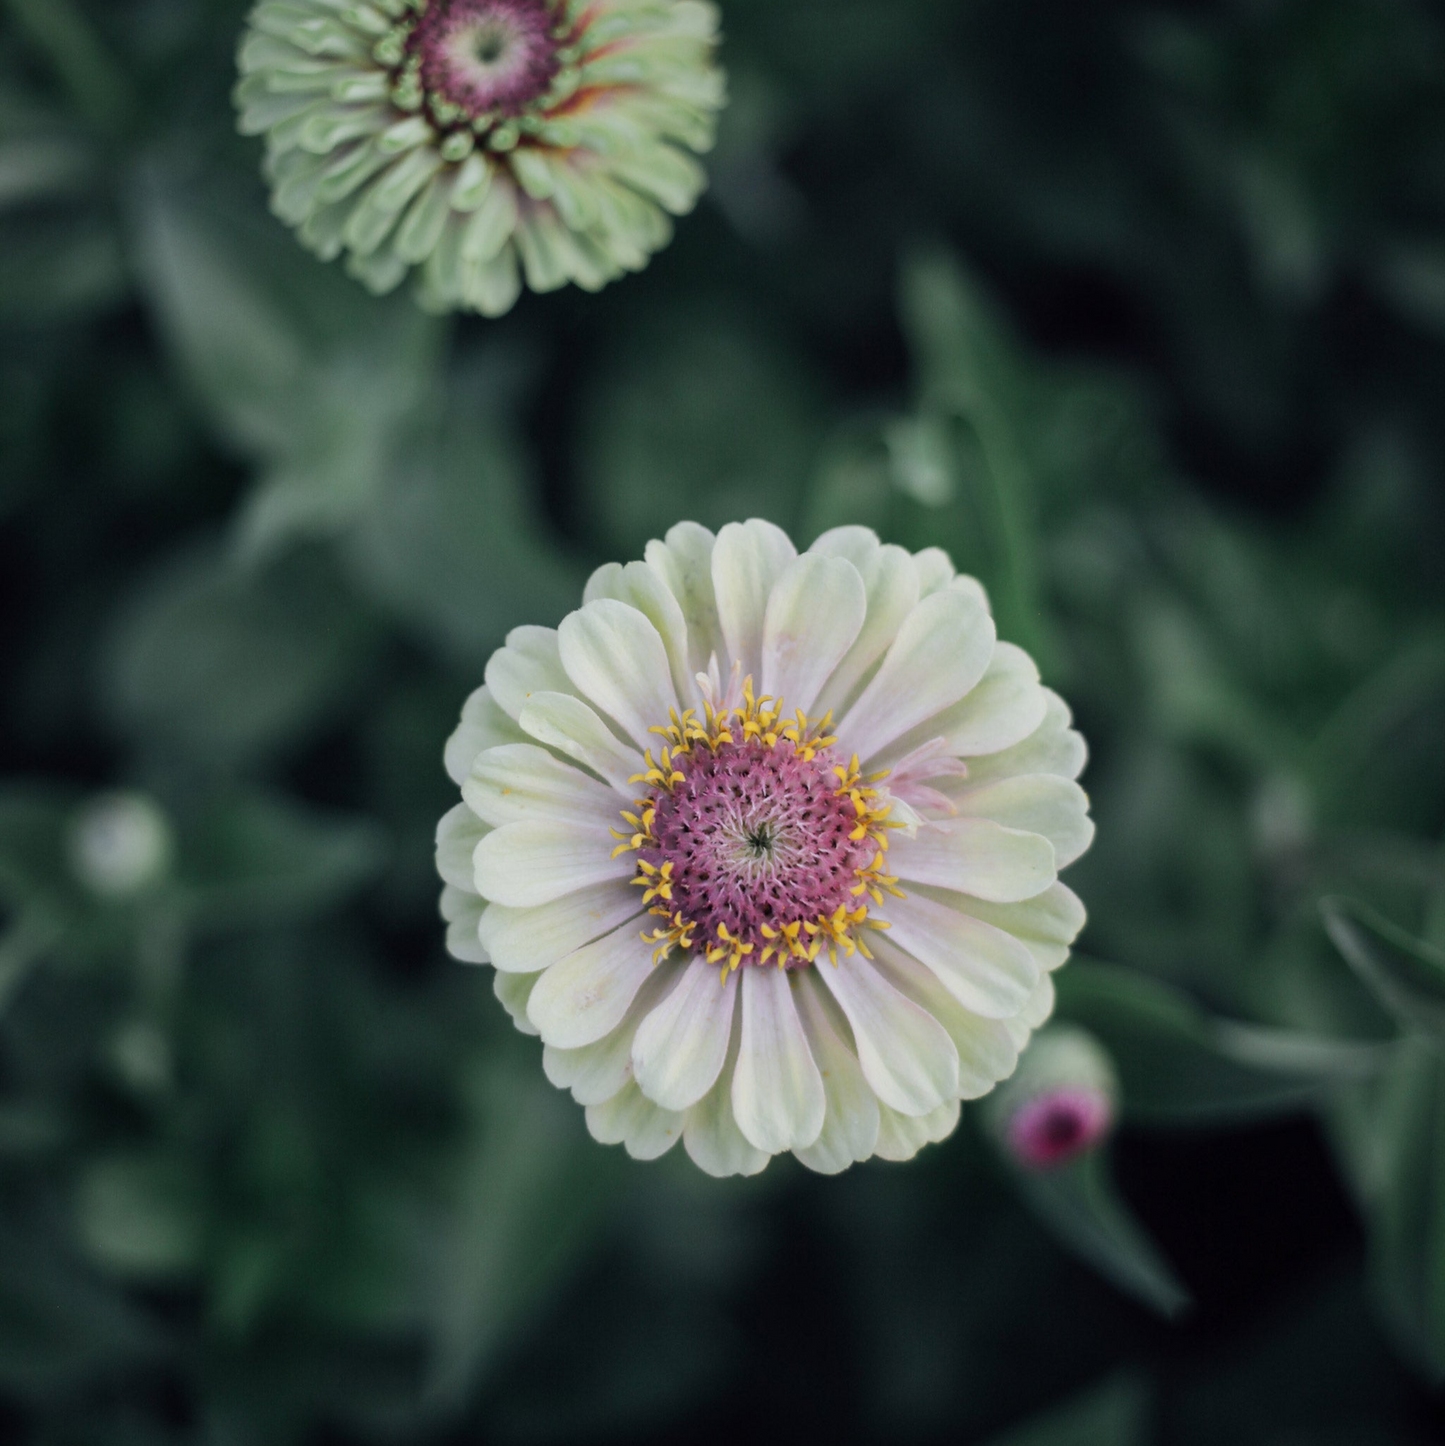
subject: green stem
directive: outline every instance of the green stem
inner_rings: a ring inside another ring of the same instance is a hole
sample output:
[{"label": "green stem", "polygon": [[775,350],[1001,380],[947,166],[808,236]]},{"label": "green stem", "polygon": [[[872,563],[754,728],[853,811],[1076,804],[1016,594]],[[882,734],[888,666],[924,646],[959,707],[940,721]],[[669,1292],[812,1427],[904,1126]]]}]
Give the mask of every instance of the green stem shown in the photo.
[{"label": "green stem", "polygon": [[[1438,882],[1430,891],[1426,901],[1425,924],[1425,937],[1427,942],[1445,951],[1445,882]],[[1440,878],[1445,881],[1445,842],[1439,848],[1439,856],[1441,864]]]},{"label": "green stem", "polygon": [[77,108],[93,125],[111,130],[124,124],[132,109],[131,89],[122,71],[102,43],[85,14],[73,0],[3,0],[17,26],[45,56],[70,93]]},{"label": "green stem", "polygon": [[1042,576],[1032,512],[1032,483],[1029,469],[1004,418],[980,397],[967,418],[979,438],[992,488],[1001,548],[1006,568],[1008,604],[1017,637],[1034,658],[1045,678],[1056,676],[1058,657],[1043,593]]},{"label": "green stem", "polygon": [[39,922],[32,917],[21,916],[0,938],[0,1016],[3,1014],[56,934],[54,927]]},{"label": "green stem", "polygon": [[1316,788],[1324,795],[1337,796],[1355,787],[1354,775],[1384,744],[1391,730],[1445,684],[1445,638],[1434,634],[1415,639],[1375,670],[1345,698],[1319,730],[1311,746],[1306,766]]}]

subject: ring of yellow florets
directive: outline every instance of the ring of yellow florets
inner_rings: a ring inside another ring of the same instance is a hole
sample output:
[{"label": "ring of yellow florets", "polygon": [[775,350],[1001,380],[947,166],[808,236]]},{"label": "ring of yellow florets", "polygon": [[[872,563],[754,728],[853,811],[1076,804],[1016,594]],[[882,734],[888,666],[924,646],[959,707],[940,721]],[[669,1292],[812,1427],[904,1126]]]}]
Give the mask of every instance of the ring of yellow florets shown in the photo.
[{"label": "ring of yellow florets", "polygon": [[[664,740],[656,758],[647,750],[645,771],[631,778],[649,791],[621,814],[626,828],[611,830],[619,842],[612,856],[634,851],[640,856],[633,884],[643,889],[642,901],[662,923],[643,934],[659,963],[675,950],[698,954],[727,972],[745,963],[793,968],[807,966],[826,953],[833,964],[856,951],[871,959],[865,933],[888,924],[869,913],[889,894],[901,897],[896,878],[885,872],[891,806],[879,785],[887,773],[862,777],[856,755],[848,763],[834,762],[830,715],[810,720],[800,711],[789,718],[779,700],[755,696],[748,678],[739,707],[685,711],[651,730]],[[727,884],[745,903],[733,912],[733,927],[710,906],[689,906],[712,887],[719,850],[740,870]],[[690,849],[680,853],[668,831],[672,815],[682,807],[691,811],[682,828],[689,839],[701,838],[702,860]],[[781,807],[782,823],[776,828],[767,816]],[[787,813],[790,790],[796,807]],[[704,885],[688,875],[697,869]]]}]

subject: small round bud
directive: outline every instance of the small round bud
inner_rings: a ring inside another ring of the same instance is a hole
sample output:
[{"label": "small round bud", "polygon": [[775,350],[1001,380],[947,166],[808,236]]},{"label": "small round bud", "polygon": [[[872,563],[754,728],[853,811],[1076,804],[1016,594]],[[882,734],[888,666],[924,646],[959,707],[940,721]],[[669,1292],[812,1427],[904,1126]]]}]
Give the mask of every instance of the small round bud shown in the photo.
[{"label": "small round bud", "polygon": [[1054,1025],[1041,1032],[1025,1051],[1015,1075],[1001,1087],[990,1103],[990,1124],[1005,1153],[1016,1163],[1033,1171],[1062,1165],[1096,1148],[1111,1132],[1117,1113],[1118,1085],[1112,1061],[1092,1034],[1068,1025]]},{"label": "small round bud", "polygon": [[69,843],[70,864],[78,880],[95,895],[114,900],[134,896],[158,882],[167,873],[172,855],[172,835],[170,825],[158,806],[147,796],[127,791],[99,795],[81,808],[72,825]]}]

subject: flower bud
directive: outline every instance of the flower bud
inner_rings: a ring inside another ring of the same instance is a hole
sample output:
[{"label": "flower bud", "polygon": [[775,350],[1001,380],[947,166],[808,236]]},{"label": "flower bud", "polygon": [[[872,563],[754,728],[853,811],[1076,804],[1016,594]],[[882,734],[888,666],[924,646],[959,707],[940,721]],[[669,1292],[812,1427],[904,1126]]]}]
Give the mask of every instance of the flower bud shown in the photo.
[{"label": "flower bud", "polygon": [[145,794],[117,792],[97,796],[81,807],[70,829],[69,852],[71,867],[78,880],[93,893],[109,900],[128,898],[155,884],[168,870],[172,854],[172,835],[169,823],[157,805]]},{"label": "flower bud", "polygon": [[1094,1149],[1110,1133],[1117,1115],[1118,1082],[1111,1059],[1092,1035],[1070,1025],[1054,1025],[1039,1033],[1022,1056],[1017,1071],[999,1090],[991,1103],[990,1122],[1003,1150],[1016,1163],[1032,1171],[1058,1167]]}]

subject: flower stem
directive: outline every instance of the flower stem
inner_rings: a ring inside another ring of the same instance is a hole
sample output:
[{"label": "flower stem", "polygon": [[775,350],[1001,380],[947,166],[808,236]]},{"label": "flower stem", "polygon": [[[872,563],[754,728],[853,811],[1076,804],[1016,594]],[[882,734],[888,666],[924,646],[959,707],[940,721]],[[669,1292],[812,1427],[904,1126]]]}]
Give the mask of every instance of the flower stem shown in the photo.
[{"label": "flower stem", "polygon": [[0,1016],[4,1013],[38,961],[55,936],[56,930],[30,917],[20,917],[0,937]]},{"label": "flower stem", "polygon": [[70,93],[77,108],[94,126],[110,128],[122,125],[132,109],[130,87],[120,67],[106,49],[82,9],[72,0],[3,0],[14,21],[38,51],[42,51]]},{"label": "flower stem", "polygon": [[1032,516],[1032,489],[1029,469],[1004,416],[979,397],[965,418],[975,431],[984,455],[996,513],[1000,546],[1007,575],[1007,594],[1014,632],[1023,646],[1032,654],[1045,678],[1056,675],[1058,656],[1043,594],[1040,565]]}]

